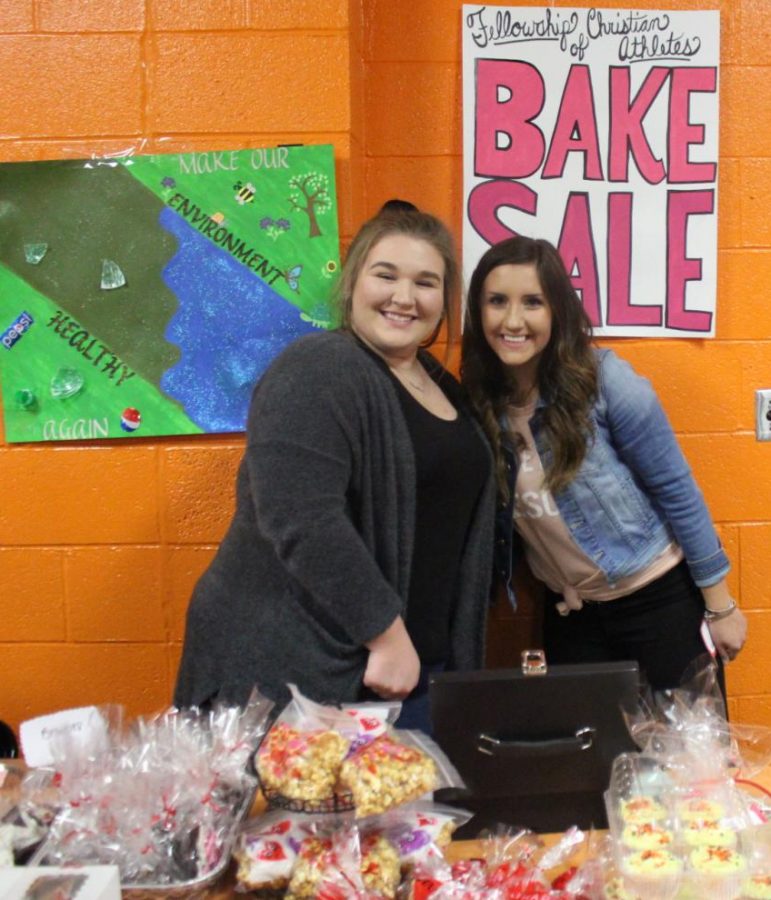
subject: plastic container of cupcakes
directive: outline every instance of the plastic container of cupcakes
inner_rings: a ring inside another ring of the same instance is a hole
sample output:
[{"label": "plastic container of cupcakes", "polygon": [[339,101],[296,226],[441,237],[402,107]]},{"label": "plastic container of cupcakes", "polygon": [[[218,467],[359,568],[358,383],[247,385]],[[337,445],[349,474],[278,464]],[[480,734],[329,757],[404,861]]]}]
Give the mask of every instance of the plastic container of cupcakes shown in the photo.
[{"label": "plastic container of cupcakes", "polygon": [[743,844],[748,849],[749,865],[749,870],[741,885],[739,897],[743,900],[771,900],[771,821],[764,824],[746,830],[743,837]]},{"label": "plastic container of cupcakes", "polygon": [[616,868],[620,878],[619,890],[624,890],[633,897],[644,897],[648,900],[670,900],[678,895],[683,878],[684,867],[681,855],[677,851],[675,832],[675,820],[668,800],[675,786],[663,767],[655,759],[635,754],[623,754],[614,761],[609,790],[605,793],[606,808],[613,845]]},{"label": "plastic container of cupcakes", "polygon": [[625,753],[614,762],[610,787],[605,796],[616,867],[628,892],[648,900],[667,900],[681,896],[714,900],[737,900],[754,871],[757,854],[753,848],[748,810],[743,795],[730,779],[689,784],[674,780],[658,759]]}]

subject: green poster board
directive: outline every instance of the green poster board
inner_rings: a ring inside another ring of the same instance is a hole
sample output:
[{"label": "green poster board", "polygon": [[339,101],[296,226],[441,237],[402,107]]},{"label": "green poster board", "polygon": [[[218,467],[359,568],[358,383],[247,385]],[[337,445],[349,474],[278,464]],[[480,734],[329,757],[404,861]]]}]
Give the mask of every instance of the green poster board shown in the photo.
[{"label": "green poster board", "polygon": [[0,369],[6,441],[18,442],[226,432],[243,430],[252,388],[273,357],[298,336],[334,325],[329,299],[340,265],[332,146],[286,147],[103,159],[0,164]]}]

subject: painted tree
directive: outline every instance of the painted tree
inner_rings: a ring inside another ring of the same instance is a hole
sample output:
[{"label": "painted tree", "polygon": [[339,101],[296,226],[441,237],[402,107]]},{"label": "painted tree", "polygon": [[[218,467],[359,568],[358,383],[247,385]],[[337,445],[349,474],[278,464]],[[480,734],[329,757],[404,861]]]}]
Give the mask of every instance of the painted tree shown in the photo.
[{"label": "painted tree", "polygon": [[289,199],[293,209],[304,213],[308,216],[309,224],[309,237],[320,237],[322,233],[318,223],[318,215],[325,212],[331,208],[332,202],[329,192],[329,181],[328,176],[320,172],[315,171],[300,175],[296,175],[290,178],[289,185],[291,191]]}]

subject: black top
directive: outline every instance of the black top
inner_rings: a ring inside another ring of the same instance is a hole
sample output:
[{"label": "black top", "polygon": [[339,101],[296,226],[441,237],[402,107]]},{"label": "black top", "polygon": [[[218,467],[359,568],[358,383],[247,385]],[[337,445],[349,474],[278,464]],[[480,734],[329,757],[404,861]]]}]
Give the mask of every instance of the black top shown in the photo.
[{"label": "black top", "polygon": [[441,419],[430,412],[394,377],[414,450],[416,471],[416,521],[411,575],[405,624],[423,666],[450,662],[450,626],[454,611],[459,562],[476,505],[490,472],[489,458],[481,439],[461,403],[458,385],[445,374],[440,385],[458,411],[458,417],[451,421]]},{"label": "black top", "polygon": [[[338,332],[320,332],[297,339],[273,361],[255,389],[247,425],[246,447],[236,483],[236,513],[215,557],[197,584],[188,612],[184,646],[175,695],[177,706],[201,705],[213,699],[245,705],[255,684],[264,695],[282,705],[289,700],[288,682],[295,684],[306,697],[321,703],[358,701],[369,655],[366,644],[389,627],[408,605],[415,520],[415,455],[396,387],[350,335]],[[453,667],[477,670],[482,664],[491,573],[495,488],[492,475],[485,484],[462,552],[451,633]],[[421,353],[421,361],[432,373],[440,370],[439,364]]]}]

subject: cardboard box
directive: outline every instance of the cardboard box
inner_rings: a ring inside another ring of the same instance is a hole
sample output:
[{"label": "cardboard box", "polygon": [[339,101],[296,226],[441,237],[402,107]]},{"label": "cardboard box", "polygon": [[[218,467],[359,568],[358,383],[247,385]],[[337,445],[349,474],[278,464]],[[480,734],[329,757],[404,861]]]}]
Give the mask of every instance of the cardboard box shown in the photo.
[{"label": "cardboard box", "polygon": [[0,868],[0,896],[5,900],[121,900],[119,873],[117,866],[98,866],[68,867],[47,866],[41,867],[20,867]]}]

